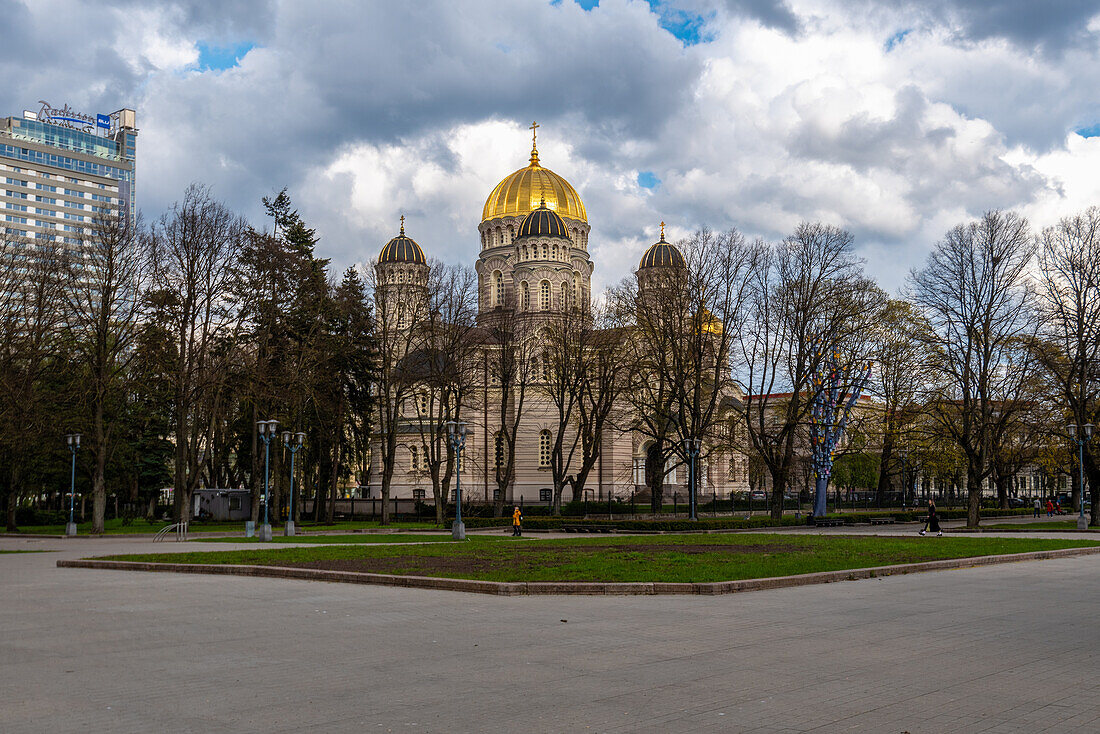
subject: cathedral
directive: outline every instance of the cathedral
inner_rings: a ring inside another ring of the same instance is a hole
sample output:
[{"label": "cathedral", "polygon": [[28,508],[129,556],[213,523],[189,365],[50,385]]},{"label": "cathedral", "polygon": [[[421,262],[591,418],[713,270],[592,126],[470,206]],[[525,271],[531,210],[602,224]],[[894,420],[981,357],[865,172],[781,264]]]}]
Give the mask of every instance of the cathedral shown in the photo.
[{"label": "cathedral", "polygon": [[[475,266],[478,288],[477,325],[490,324],[495,315],[506,313],[533,320],[552,318],[568,309],[589,309],[593,268],[588,246],[591,229],[583,200],[567,180],[541,164],[534,135],[528,165],[508,175],[495,186],[486,199],[478,228],[481,247]],[[550,447],[558,422],[546,400],[530,399],[516,435],[514,479],[505,494],[506,503],[550,504],[554,487],[550,466]],[[639,433],[619,427],[630,422],[618,420],[602,436],[600,458],[584,485],[590,499],[628,501],[640,494],[639,502],[649,501],[645,470],[649,441]],[[498,491],[494,462],[500,462],[499,416],[493,413],[492,380],[486,379],[480,394],[462,407],[467,434],[460,470],[464,501],[492,503]],[[426,252],[406,233],[402,216],[401,232],[383,247],[375,264],[376,282],[387,288],[425,289],[429,270]],[[402,410],[411,426],[401,432],[390,492],[390,498],[432,500],[432,489],[419,432],[411,427],[416,414],[415,400]],[[698,467],[698,495],[701,505],[714,497],[724,499],[748,489],[746,459],[716,452]],[[663,222],[660,239],[645,252],[635,273],[642,288],[657,273],[686,266],[679,248],[665,241]],[[668,461],[664,483],[665,502],[687,501],[688,473],[678,460]],[[372,444],[372,466],[361,490],[364,497],[379,498],[381,485],[378,440]],[[629,410],[626,405],[616,408],[621,414]],[[562,502],[570,500],[568,488]]]}]

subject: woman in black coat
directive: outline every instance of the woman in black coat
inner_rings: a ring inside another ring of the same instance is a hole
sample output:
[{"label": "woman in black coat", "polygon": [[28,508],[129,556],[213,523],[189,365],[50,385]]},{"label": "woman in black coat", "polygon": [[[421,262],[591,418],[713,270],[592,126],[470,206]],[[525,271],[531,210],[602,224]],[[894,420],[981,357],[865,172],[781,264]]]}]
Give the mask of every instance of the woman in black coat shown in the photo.
[{"label": "woman in black coat", "polygon": [[933,500],[929,498],[928,507],[928,519],[925,528],[920,531],[919,535],[924,536],[928,530],[934,532],[939,536],[943,535],[942,531],[940,527],[935,505]]}]

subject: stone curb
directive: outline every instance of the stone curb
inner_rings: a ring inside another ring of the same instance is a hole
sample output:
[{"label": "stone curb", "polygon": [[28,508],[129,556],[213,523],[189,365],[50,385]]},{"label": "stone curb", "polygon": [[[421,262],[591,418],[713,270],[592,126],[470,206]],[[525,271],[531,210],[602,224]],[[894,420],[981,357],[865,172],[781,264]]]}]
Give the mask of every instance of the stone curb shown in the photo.
[{"label": "stone curb", "polygon": [[92,559],[57,560],[56,567],[245,576],[396,586],[509,596],[532,595],[713,595],[801,586],[941,570],[957,569],[1007,563],[1100,554],[1100,546],[985,556],[785,576],[707,583],[624,582],[500,582],[432,577],[406,576],[271,566],[227,565],[137,562]]}]

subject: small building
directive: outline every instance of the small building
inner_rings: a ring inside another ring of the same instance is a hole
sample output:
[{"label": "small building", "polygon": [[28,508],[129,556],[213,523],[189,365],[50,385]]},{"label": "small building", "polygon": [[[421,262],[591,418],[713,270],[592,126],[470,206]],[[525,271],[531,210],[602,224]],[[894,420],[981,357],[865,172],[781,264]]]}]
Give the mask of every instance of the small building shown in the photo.
[{"label": "small building", "polygon": [[192,519],[202,519],[224,521],[246,520],[250,519],[250,491],[246,489],[230,489],[203,488],[194,490],[192,501]]}]

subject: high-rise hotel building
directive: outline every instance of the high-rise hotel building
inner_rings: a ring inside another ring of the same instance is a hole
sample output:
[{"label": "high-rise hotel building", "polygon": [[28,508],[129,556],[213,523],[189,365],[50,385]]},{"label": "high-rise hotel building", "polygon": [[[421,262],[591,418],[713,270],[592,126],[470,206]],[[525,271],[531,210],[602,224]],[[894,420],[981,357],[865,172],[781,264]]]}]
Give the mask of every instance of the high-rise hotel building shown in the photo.
[{"label": "high-rise hotel building", "polygon": [[86,115],[73,111],[67,105],[57,109],[43,102],[40,112],[24,112],[21,117],[0,118],[0,242],[43,240],[76,245],[92,222],[105,216],[120,215],[131,222],[135,216],[136,114],[134,110],[122,109],[110,115]]}]

